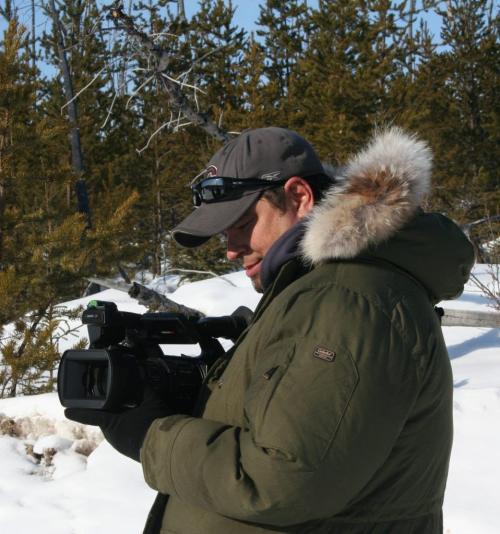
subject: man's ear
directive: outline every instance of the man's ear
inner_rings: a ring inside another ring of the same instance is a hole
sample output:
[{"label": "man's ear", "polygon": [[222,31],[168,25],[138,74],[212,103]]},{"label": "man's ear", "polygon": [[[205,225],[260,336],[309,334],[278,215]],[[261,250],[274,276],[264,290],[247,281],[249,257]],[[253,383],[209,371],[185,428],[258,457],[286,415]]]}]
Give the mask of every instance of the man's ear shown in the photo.
[{"label": "man's ear", "polygon": [[314,196],[311,188],[308,182],[302,178],[294,176],[288,179],[284,186],[284,189],[287,201],[288,208],[294,211],[299,219],[303,218],[312,210],[314,203]]}]

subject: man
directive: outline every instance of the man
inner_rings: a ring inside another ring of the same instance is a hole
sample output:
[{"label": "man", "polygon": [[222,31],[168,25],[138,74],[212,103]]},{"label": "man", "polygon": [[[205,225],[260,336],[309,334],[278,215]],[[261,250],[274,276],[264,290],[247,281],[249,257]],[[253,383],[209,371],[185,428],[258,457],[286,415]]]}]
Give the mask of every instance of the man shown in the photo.
[{"label": "man", "polygon": [[311,146],[296,133],[278,127],[246,131],[217,152],[192,188],[197,209],[174,230],[173,236],[182,246],[198,246],[219,232],[226,235],[228,259],[240,262],[262,297],[251,324],[228,354],[212,367],[202,393],[198,415],[169,415],[168,407],[144,405],[118,416],[95,420],[73,410],[67,415],[101,426],[112,444],[127,455],[141,460],[147,484],[169,498],[164,512],[159,498],[149,520],[149,532],[159,518],[162,532],[182,534],[268,533],[391,534],[442,532],[442,506],[452,439],[452,380],[450,366],[434,303],[460,295],[473,263],[473,248],[457,226],[444,216],[423,213],[419,207],[429,189],[431,153],[425,144],[395,128],[375,136],[370,145],[350,162],[333,185]]}]

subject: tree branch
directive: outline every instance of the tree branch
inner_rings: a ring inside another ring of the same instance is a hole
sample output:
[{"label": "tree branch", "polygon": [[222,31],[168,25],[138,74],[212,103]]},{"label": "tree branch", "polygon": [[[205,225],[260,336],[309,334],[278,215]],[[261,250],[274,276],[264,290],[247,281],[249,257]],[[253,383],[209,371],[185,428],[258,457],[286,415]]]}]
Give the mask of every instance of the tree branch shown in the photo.
[{"label": "tree branch", "polygon": [[500,221],[500,215],[497,215],[493,216],[488,216],[474,221],[463,225],[462,224],[461,229],[467,234],[465,235],[469,235],[471,229],[481,224],[495,222]]}]

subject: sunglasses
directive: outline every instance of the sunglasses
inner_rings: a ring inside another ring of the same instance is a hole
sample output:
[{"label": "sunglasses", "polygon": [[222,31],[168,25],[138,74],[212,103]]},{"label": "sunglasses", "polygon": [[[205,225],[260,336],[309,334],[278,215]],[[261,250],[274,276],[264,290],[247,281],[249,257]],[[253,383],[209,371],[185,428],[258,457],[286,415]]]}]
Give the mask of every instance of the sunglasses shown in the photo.
[{"label": "sunglasses", "polygon": [[199,207],[203,202],[206,203],[229,200],[238,198],[248,191],[269,189],[283,184],[285,181],[271,182],[269,180],[253,179],[246,179],[244,180],[226,177],[208,177],[191,186],[193,194],[193,203],[195,207]]}]

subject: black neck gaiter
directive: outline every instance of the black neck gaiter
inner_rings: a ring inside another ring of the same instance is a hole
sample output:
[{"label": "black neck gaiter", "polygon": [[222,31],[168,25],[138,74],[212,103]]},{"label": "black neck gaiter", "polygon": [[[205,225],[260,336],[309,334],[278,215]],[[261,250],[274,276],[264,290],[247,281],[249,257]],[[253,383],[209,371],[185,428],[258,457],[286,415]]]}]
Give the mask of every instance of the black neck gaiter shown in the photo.
[{"label": "black neck gaiter", "polygon": [[264,292],[270,286],[285,263],[299,255],[299,245],[303,237],[305,230],[305,225],[303,219],[285,232],[271,247],[263,259],[261,270],[261,281]]}]

